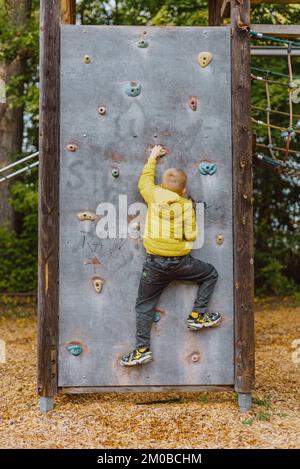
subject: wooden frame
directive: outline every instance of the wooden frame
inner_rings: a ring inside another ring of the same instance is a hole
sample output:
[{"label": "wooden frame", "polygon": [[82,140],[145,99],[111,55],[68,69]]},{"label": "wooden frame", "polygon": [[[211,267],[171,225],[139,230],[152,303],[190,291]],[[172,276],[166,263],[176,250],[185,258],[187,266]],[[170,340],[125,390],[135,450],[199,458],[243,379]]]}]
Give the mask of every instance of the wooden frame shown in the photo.
[{"label": "wooden frame", "polygon": [[[41,399],[41,410],[47,411],[53,407],[53,397],[59,392],[97,392],[113,389],[100,387],[92,388],[57,388],[58,312],[58,293],[59,245],[58,241],[59,225],[59,103],[60,37],[59,30],[60,20],[65,23],[75,23],[75,0],[65,0],[41,0],[40,73],[40,163],[39,190],[39,273],[38,306],[39,325],[38,332],[38,393]],[[183,390],[235,390],[239,393],[241,410],[247,410],[251,404],[251,393],[254,382],[254,355],[253,300],[253,241],[251,196],[252,198],[252,148],[250,110],[250,40],[247,30],[250,19],[250,1],[231,0],[232,44],[232,117],[234,213],[234,249],[235,253],[234,268],[235,338],[235,386],[182,386]],[[223,5],[220,0],[209,1],[210,25],[222,25],[222,17],[213,10]],[[171,390],[172,386],[162,388],[152,386],[151,391]],[[143,390],[147,387],[142,387],[125,388],[125,391]],[[115,393],[121,389],[114,388]]]}]

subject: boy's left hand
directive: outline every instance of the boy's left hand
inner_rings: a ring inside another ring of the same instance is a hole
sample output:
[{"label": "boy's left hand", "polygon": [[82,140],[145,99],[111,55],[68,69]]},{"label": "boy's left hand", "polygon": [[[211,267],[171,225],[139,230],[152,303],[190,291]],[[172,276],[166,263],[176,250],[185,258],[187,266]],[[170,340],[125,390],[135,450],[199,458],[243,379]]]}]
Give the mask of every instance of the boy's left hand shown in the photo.
[{"label": "boy's left hand", "polygon": [[149,159],[154,159],[156,160],[165,155],[166,155],[166,151],[163,146],[159,145],[156,145],[152,148],[151,153]]}]

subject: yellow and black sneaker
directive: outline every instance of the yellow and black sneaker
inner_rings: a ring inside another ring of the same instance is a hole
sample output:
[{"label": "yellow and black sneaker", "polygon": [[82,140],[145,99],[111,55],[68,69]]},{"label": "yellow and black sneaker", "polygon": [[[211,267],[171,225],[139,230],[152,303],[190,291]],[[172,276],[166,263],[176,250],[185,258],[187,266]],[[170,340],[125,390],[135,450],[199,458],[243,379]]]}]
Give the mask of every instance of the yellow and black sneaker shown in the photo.
[{"label": "yellow and black sneaker", "polygon": [[130,353],[122,356],[120,363],[123,366],[133,366],[138,365],[145,364],[152,361],[153,360],[152,355],[152,353],[149,348],[139,348],[134,350]]},{"label": "yellow and black sneaker", "polygon": [[197,312],[193,312],[188,316],[187,320],[188,324],[188,328],[192,330],[199,330],[203,328],[213,327],[217,327],[220,323],[222,319],[221,313],[213,312],[201,313]]}]

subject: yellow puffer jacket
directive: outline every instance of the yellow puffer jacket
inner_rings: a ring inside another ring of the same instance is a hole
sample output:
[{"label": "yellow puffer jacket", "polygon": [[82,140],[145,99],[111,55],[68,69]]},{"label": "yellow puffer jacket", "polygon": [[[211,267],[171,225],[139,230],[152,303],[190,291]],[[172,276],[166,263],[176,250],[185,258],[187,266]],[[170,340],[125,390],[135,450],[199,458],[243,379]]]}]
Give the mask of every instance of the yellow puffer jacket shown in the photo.
[{"label": "yellow puffer jacket", "polygon": [[188,254],[191,250],[197,235],[197,228],[194,209],[190,200],[179,196],[177,193],[163,188],[155,184],[156,159],[149,159],[145,166],[139,179],[138,188],[143,198],[148,205],[148,210],[145,223],[144,240],[144,247],[148,253],[161,256],[182,256]]}]

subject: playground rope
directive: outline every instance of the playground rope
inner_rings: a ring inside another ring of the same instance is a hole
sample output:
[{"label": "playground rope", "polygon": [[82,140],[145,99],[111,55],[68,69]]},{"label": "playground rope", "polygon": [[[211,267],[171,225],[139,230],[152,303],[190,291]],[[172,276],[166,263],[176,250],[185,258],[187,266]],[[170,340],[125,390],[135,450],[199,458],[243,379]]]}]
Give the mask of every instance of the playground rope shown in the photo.
[{"label": "playground rope", "polygon": [[[285,151],[287,150],[284,148],[272,145],[273,150],[278,151],[286,152]],[[294,155],[300,157],[300,150],[298,151],[289,149],[289,153]],[[269,149],[269,145],[258,143],[256,143],[256,146],[259,147],[267,149]]]},{"label": "playground rope", "polygon": [[274,170],[281,174],[288,176],[293,178],[300,179],[300,165],[294,162],[284,161],[272,158],[263,154],[258,154],[257,152],[256,156],[258,160],[262,161],[262,162],[272,166]]},{"label": "playground rope", "polygon": [[[267,122],[265,122],[252,118],[252,122],[258,125],[262,125],[267,128],[268,138],[268,147],[272,160],[276,160],[272,139],[271,129],[276,129],[287,133],[286,144],[284,154],[284,161],[287,162],[290,152],[290,146],[292,134],[299,134],[300,132],[293,128],[293,90],[298,88],[298,84],[293,82],[293,74],[291,54],[293,46],[300,47],[300,42],[292,41],[265,35],[261,33],[257,33],[251,30],[249,31],[250,37],[259,39],[281,43],[287,46],[287,51],[288,75],[282,74],[268,70],[264,70],[252,67],[252,70],[261,71],[265,74],[265,78],[251,73],[251,79],[263,82],[265,83],[266,96],[267,100],[266,117]],[[270,113],[272,113],[270,95],[269,84],[274,84],[288,88],[289,98],[289,113],[283,114],[289,116],[289,127],[285,128],[271,124],[270,119]],[[276,75],[282,77],[289,77],[289,83],[269,79],[270,74]]]},{"label": "playground rope", "polygon": [[261,39],[276,42],[281,43],[291,47],[291,46],[300,47],[300,42],[292,41],[284,39],[265,35],[261,33],[256,32],[252,30],[249,31],[250,36],[257,39]]}]

